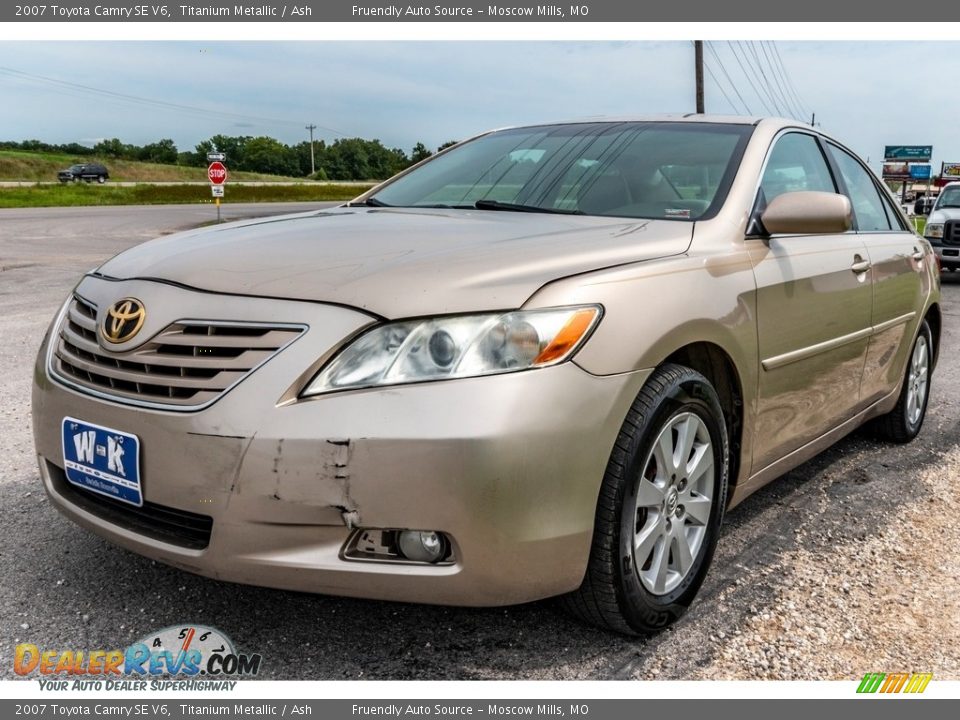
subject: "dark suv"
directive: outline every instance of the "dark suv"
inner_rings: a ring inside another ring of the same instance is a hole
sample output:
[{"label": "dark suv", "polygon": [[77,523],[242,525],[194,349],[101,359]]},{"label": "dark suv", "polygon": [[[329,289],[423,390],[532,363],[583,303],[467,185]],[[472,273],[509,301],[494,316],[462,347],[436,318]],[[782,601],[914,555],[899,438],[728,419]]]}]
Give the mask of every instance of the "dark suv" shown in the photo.
[{"label": "dark suv", "polygon": [[102,184],[108,179],[109,173],[104,165],[96,163],[86,163],[73,165],[67,169],[58,172],[58,179],[61,183],[85,181],[90,183],[94,180]]}]

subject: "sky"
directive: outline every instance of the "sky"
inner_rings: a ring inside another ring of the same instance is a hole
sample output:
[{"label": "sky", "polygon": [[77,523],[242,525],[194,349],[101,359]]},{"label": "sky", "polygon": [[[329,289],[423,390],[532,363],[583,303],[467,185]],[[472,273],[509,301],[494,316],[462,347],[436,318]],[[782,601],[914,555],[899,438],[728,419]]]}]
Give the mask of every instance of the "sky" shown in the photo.
[{"label": "sky", "polygon": [[[308,138],[307,124],[316,124],[315,138],[331,141],[339,137],[375,138],[408,151],[419,141],[431,148],[496,127],[554,120],[694,110],[694,63],[692,42],[383,42],[64,42],[3,40],[0,49],[0,140],[38,139],[53,143],[91,143],[112,136],[136,145],[171,137],[182,151],[213,135],[268,135],[292,144]],[[933,145],[935,172],[941,161],[960,162],[960,99],[944,78],[960,77],[960,43],[822,42],[712,42],[706,47],[706,111],[711,113],[795,116],[808,122],[813,112],[819,126],[879,168],[884,144]]]}]

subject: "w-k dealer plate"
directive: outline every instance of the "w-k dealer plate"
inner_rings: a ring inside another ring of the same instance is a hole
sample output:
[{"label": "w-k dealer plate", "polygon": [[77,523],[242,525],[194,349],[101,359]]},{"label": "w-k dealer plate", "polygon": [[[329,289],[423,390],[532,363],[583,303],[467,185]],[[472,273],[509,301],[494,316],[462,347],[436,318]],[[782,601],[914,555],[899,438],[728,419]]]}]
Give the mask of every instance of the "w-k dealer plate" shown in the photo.
[{"label": "w-k dealer plate", "polygon": [[85,489],[138,507],[143,505],[140,480],[139,457],[139,440],[135,435],[67,417],[62,422],[62,442],[66,476],[69,482]]}]

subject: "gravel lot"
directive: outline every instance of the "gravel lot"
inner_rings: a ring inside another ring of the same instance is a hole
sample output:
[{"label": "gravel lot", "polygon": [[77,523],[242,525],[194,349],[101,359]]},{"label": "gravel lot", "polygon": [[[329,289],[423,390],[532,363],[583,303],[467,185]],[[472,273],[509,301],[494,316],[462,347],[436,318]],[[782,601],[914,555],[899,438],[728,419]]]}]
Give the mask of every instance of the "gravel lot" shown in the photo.
[{"label": "gravel lot", "polygon": [[[960,573],[957,481],[960,477],[960,413],[956,359],[960,353],[960,275],[944,278],[945,336],[926,423],[919,439],[907,447],[886,446],[858,433],[764,489],[729,514],[712,570],[693,609],[679,625],[651,639],[625,639],[579,625],[546,602],[503,609],[471,610],[340,599],[219,583],[171,569],[112,546],[63,519],[47,503],[35,469],[30,430],[29,392],[33,359],[49,319],[78,276],[113,253],[153,236],[209,220],[210,208],[186,207],[0,210],[0,499],[6,512],[0,531],[0,677],[12,677],[12,648],[20,641],[58,649],[114,648],[163,626],[193,621],[221,628],[243,650],[263,653],[265,677],[281,679],[627,679],[855,679],[870,671],[933,672],[938,679],[960,679]],[[262,213],[268,208],[228,208],[227,212]],[[274,206],[277,212],[307,208]]]}]

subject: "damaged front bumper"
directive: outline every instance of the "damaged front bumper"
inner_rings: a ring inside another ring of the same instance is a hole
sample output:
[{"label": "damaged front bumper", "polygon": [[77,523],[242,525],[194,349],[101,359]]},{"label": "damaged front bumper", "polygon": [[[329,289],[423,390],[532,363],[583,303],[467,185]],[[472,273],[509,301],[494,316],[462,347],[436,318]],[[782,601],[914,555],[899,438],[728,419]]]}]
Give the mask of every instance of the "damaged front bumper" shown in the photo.
[{"label": "damaged front bumper", "polygon": [[[148,307],[162,307],[177,320],[181,308],[200,301],[215,318],[241,310],[245,319],[300,323],[308,328],[301,337],[208,407],[192,412],[133,407],[70,388],[49,376],[46,340],[36,366],[33,405],[36,446],[46,491],[56,508],[82,526],[130,550],[191,572],[234,582],[355,597],[473,606],[512,604],[560,594],[578,587],[587,563],[599,486],[621,422],[648,374],[644,371],[598,378],[569,363],[545,369],[497,376],[339,393],[300,400],[294,391],[346,338],[371,322],[368,316],[343,308],[299,302],[203,296],[185,289],[87,279],[81,287],[87,297],[117,298],[135,292]],[[141,442],[141,477],[146,510],[102,507],[65,482],[60,431],[64,416],[134,434]],[[341,554],[355,528],[429,529],[446,533],[453,545],[453,562],[439,565],[350,561]],[[164,522],[197,528],[190,543],[157,529]]]}]

